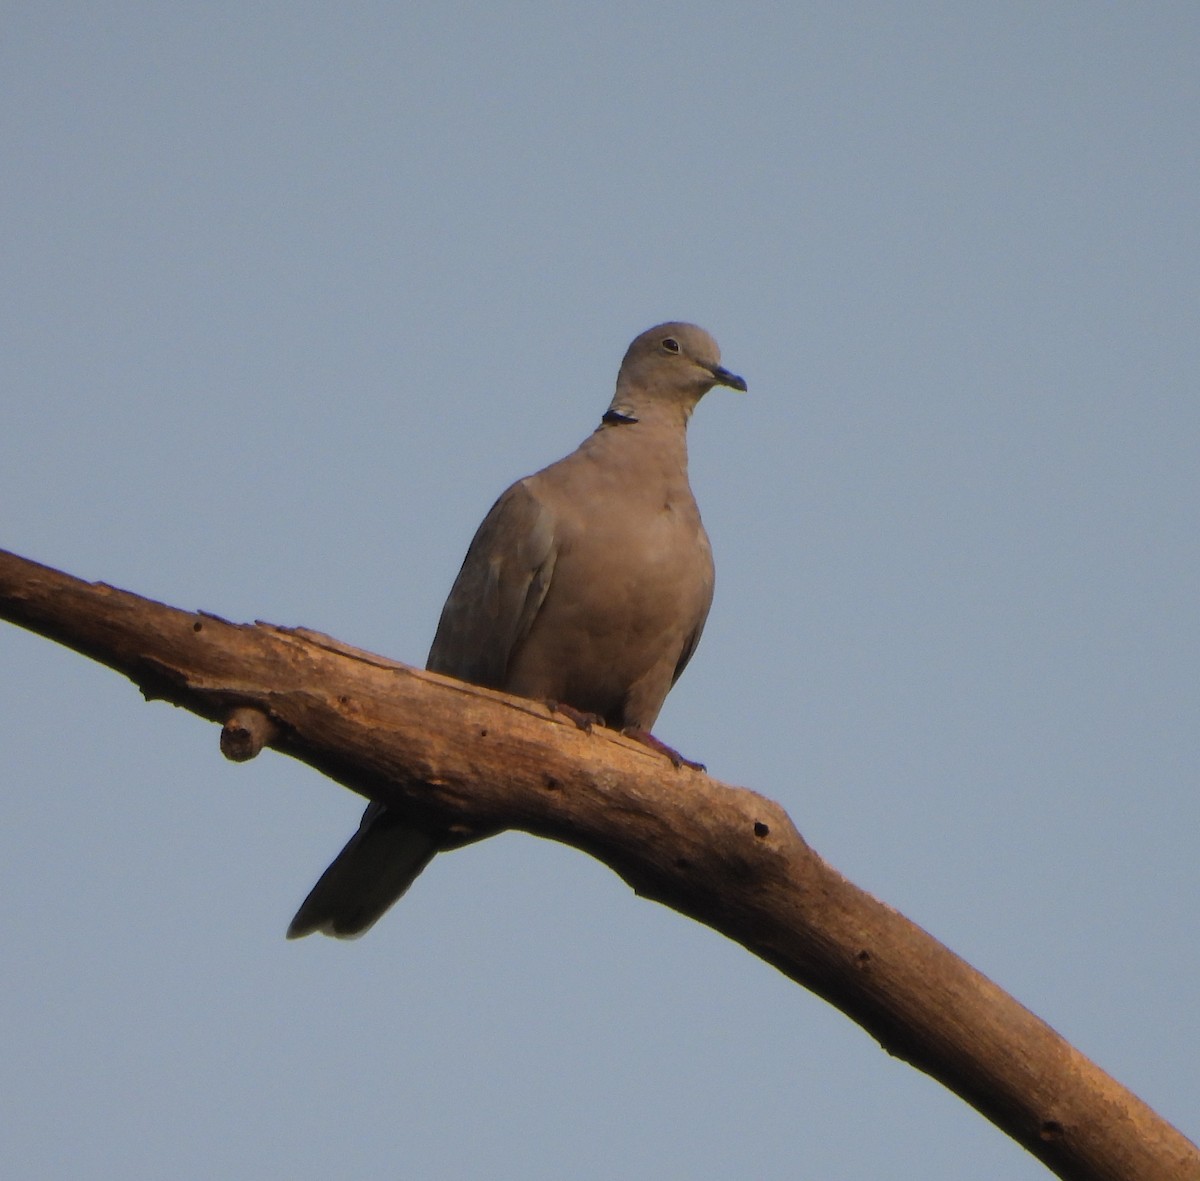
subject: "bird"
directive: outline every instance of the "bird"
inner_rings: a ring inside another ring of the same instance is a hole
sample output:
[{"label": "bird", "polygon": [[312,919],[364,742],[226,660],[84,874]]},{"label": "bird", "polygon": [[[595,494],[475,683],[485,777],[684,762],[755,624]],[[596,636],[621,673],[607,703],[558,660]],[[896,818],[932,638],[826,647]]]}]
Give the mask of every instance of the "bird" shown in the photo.
[{"label": "bird", "polygon": [[[716,385],[746,392],[746,380],[724,368],[714,337],[694,324],[674,321],[655,325],[632,340],[619,369],[615,393],[597,428],[570,455],[511,485],[493,505],[476,532],[442,611],[426,665],[430,671],[551,705],[587,729],[595,720],[668,755],[677,766],[688,762],[651,734],[664,700],[696,650],[712,601],[715,574],[711,549],[687,475],[686,427],[696,404]],[[306,897],[287,930],[290,940],[318,932],[344,939],[361,936],[400,898],[439,850],[438,836],[415,826],[397,809],[372,801],[355,833]]]}]

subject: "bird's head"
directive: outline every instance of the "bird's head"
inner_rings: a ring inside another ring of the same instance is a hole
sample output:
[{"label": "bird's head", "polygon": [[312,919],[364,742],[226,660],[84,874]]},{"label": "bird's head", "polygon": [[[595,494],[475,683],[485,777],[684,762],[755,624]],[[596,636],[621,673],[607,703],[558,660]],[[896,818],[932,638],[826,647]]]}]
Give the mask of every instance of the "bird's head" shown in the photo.
[{"label": "bird's head", "polygon": [[642,332],[629,346],[618,374],[616,390],[610,413],[635,418],[650,405],[659,404],[682,408],[687,414],[714,385],[723,385],[741,391],[747,390],[746,381],[720,365],[720,350],[712,336],[698,326],[683,322],[667,322]]}]

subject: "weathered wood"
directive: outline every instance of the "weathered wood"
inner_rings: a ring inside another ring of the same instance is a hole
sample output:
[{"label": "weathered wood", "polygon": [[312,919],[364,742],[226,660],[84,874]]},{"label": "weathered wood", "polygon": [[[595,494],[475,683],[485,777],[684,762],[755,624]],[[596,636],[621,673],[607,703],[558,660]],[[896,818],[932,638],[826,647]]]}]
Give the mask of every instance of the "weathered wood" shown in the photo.
[{"label": "weathered wood", "polygon": [[224,726],[225,744],[249,758],[264,744],[307,763],[348,788],[404,809],[454,846],[507,828],[569,843],[608,864],[637,891],[722,932],[840,1009],[876,1037],[885,1049],[943,1082],[1064,1178],[1106,1181],[1198,1181],[1200,1150],[1027,1010],[909,920],[845,880],[813,852],[778,805],[753,792],[723,784],[608,731],[585,732],[536,703],[483,690],[360,651],[307,630],[230,623],[208,614],[184,612],[102,584],[90,584],[0,550],[0,617],[56,640],[131,677],[148,699],[163,698]]},{"label": "weathered wood", "polygon": [[231,761],[242,762],[254,758],[267,746],[278,737],[278,728],[268,716],[257,708],[242,706],[234,709],[225,720],[220,737],[220,750]]}]

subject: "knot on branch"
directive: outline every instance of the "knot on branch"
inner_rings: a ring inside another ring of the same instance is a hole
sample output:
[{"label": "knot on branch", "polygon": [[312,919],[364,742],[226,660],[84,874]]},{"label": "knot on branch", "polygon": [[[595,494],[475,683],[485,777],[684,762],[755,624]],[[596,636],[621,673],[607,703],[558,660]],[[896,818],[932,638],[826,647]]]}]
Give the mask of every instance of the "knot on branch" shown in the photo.
[{"label": "knot on branch", "polygon": [[236,762],[248,761],[256,756],[279,735],[279,728],[262,710],[251,707],[239,707],[231,712],[223,726],[220,737],[220,750],[226,758]]}]

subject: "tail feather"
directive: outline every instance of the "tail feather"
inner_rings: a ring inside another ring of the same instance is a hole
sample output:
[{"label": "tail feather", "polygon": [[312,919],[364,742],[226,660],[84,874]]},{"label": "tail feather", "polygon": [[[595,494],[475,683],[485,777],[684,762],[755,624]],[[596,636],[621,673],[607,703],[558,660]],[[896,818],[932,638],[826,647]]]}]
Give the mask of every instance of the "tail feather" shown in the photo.
[{"label": "tail feather", "polygon": [[372,803],[367,809],[358,830],[318,880],[289,925],[287,936],[291,940],[317,932],[344,939],[359,938],[403,895],[439,849],[434,839],[428,834],[405,823],[381,805]]}]

